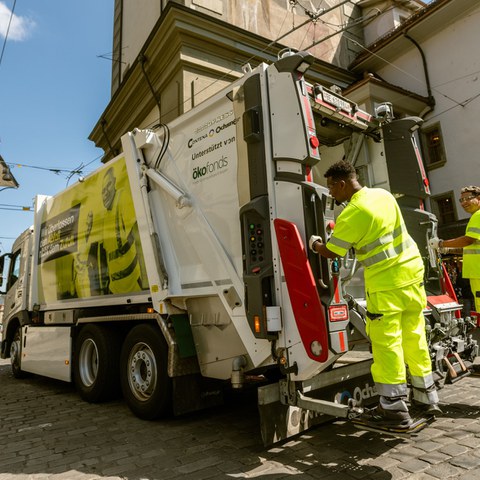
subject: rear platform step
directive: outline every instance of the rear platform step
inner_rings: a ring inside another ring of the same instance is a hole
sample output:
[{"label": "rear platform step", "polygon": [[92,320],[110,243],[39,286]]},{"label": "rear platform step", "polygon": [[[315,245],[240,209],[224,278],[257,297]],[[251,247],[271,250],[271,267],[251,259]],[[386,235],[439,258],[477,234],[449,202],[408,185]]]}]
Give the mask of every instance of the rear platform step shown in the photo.
[{"label": "rear platform step", "polygon": [[370,420],[362,416],[352,419],[352,422],[356,428],[382,434],[403,438],[409,438],[417,434],[435,420],[435,416],[425,417],[417,417],[413,419],[412,425],[405,429],[385,426],[381,426]]}]

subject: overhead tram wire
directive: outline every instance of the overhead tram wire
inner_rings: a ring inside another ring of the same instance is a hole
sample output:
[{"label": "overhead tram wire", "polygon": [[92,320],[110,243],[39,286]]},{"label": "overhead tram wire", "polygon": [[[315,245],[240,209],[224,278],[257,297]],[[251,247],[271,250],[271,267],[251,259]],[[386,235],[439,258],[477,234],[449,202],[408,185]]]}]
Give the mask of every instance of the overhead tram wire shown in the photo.
[{"label": "overhead tram wire", "polygon": [[[309,17],[309,19],[297,26],[293,28],[284,34],[269,43],[265,49],[261,51],[263,53],[265,50],[281,40],[295,31],[309,23],[317,20],[322,16],[339,7],[347,3],[351,3],[351,0],[343,0],[336,5],[326,9],[322,9],[321,12],[315,13],[309,10],[305,9],[299,2],[295,2],[303,8],[305,12]],[[252,59],[256,57],[253,55]]]},{"label": "overhead tram wire", "polygon": [[431,120],[444,114],[445,113],[458,107],[465,107],[467,104],[480,97],[480,93],[477,94],[464,101],[460,103],[456,103],[456,104],[434,115],[430,115],[428,119]]},{"label": "overhead tram wire", "polygon": [[[350,36],[345,35],[345,38],[361,48],[394,68],[400,72],[420,83],[423,83],[423,80],[397,66],[369,49]],[[362,22],[371,20],[381,14],[392,8],[393,7],[388,7],[383,11],[377,10],[378,13],[368,18],[362,18],[352,23],[313,43],[305,49],[307,50],[325,41],[342,32],[346,31]],[[436,88],[432,87],[433,91],[454,103],[454,107],[449,108],[441,113],[443,113],[459,106],[463,107],[477,98],[480,97],[480,93],[469,98],[461,102],[459,102],[440,91]],[[322,21],[325,25],[330,26],[330,25]],[[441,115],[440,114],[434,115],[436,116]]]},{"label": "overhead tram wire", "polygon": [[[0,210],[22,211],[29,211],[29,212],[33,210],[33,206],[27,206],[8,204],[0,204]],[[1,238],[10,238],[8,237],[0,237]]]},{"label": "overhead tram wire", "polygon": [[33,165],[18,163],[11,162],[7,162],[8,167],[28,168],[51,172],[57,175],[65,174],[68,181],[75,175],[82,176],[86,167],[90,165],[94,162],[99,160],[103,155],[99,155],[86,164],[81,163],[77,168],[73,169],[68,169],[52,167],[44,167]]},{"label": "overhead tram wire", "polygon": [[43,167],[32,165],[17,163],[15,163],[7,162],[7,165],[11,167],[29,168],[41,170],[45,171],[49,171],[56,174],[65,173],[69,174],[73,171],[69,169],[58,168],[52,167]]},{"label": "overhead tram wire", "polygon": [[[344,31],[347,31],[351,28],[356,26],[360,23],[364,23],[368,24],[380,15],[386,13],[395,8],[394,6],[389,6],[382,10],[375,8],[368,12],[369,14],[372,10],[378,12],[374,15],[364,16],[352,23],[348,25],[344,24],[334,24],[320,19],[320,23],[333,31],[333,33],[319,40],[314,42],[313,44],[306,48],[306,50],[331,38],[335,35]],[[340,28],[340,30],[333,30],[336,28]]]},{"label": "overhead tram wire", "polygon": [[14,0],[14,3],[12,8],[10,17],[6,32],[4,41],[2,49],[0,56],[0,65],[1,65],[3,58],[9,33],[11,24],[14,14],[16,4],[16,0]]},{"label": "overhead tram wire", "polygon": [[[376,17],[381,13],[384,13],[379,11],[379,12],[372,16],[366,18],[362,17],[348,25],[343,26],[339,29],[317,41],[314,42],[305,49],[307,50],[317,45],[326,41],[333,37],[354,27],[363,22],[368,21]],[[330,25],[326,24],[324,24],[328,26]]]},{"label": "overhead tram wire", "polygon": [[[346,35],[345,38],[350,41],[354,43],[361,48],[369,53],[392,67],[405,75],[422,84],[425,82],[416,76],[405,70],[399,67],[394,64],[366,47],[362,45],[356,40]],[[438,94],[451,101],[457,106],[465,106],[460,102],[459,102],[440,91],[433,87],[432,86],[432,90]]]},{"label": "overhead tram wire", "polygon": [[[369,49],[350,36],[345,35],[345,38],[364,50],[402,73],[418,82],[423,84],[423,80],[397,66],[391,62]],[[312,47],[327,40],[333,36],[349,29],[364,21],[366,22],[372,20],[379,15],[393,9],[395,7],[391,6],[383,10],[383,11],[376,9],[378,13],[368,18],[363,18],[351,24],[316,42],[307,48],[307,50]],[[436,88],[432,87],[433,91],[454,103],[455,107],[460,106],[464,106],[477,98],[480,94],[470,98],[462,102],[459,102],[440,91]],[[322,23],[328,26],[332,25],[322,21]],[[444,111],[450,110],[450,108]]]}]

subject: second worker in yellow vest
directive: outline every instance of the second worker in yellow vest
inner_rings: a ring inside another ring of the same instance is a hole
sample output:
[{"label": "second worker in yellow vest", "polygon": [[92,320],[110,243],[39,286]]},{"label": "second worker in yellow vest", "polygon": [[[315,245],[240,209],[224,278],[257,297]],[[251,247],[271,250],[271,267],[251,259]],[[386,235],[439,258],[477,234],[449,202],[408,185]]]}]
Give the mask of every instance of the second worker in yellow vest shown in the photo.
[{"label": "second worker in yellow vest", "polygon": [[480,313],[480,187],[476,186],[467,186],[461,189],[461,194],[459,200],[461,205],[466,212],[472,215],[467,225],[465,235],[460,237],[446,240],[435,238],[430,240],[430,246],[437,249],[442,248],[446,249],[453,248],[463,248],[463,257],[462,276],[469,279],[471,288],[475,301],[475,311]]}]

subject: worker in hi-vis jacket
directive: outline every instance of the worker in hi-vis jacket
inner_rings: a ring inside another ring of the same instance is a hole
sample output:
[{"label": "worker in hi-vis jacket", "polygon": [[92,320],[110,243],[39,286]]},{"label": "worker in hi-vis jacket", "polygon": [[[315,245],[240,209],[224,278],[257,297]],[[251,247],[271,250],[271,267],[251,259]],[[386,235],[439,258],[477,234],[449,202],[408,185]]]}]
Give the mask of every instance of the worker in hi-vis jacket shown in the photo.
[{"label": "worker in hi-vis jacket", "polygon": [[462,271],[462,277],[470,279],[470,285],[474,298],[476,312],[480,312],[480,187],[476,186],[468,186],[461,189],[459,201],[464,210],[472,215],[467,225],[465,235],[460,237],[444,240],[435,237],[430,240],[429,245],[435,249],[463,248]]},{"label": "worker in hi-vis jacket", "polygon": [[438,403],[438,396],[432,375],[431,362],[426,338],[423,311],[426,306],[426,295],[424,287],[424,265],[416,244],[407,232],[400,209],[394,197],[384,189],[363,187],[359,184],[354,166],[346,161],[340,161],[331,166],[325,173],[330,194],[338,203],[349,202],[338,217],[332,235],[326,244],[317,236],[311,236],[309,246],[312,251],[328,258],[343,257],[353,246],[358,260],[364,268],[367,309],[366,330],[372,345],[373,363],[371,369],[377,392],[380,398],[378,407],[370,420],[382,426],[408,429],[412,423],[407,402],[407,382],[406,363],[408,367],[412,391],[412,403],[426,414],[433,415],[441,413]]}]

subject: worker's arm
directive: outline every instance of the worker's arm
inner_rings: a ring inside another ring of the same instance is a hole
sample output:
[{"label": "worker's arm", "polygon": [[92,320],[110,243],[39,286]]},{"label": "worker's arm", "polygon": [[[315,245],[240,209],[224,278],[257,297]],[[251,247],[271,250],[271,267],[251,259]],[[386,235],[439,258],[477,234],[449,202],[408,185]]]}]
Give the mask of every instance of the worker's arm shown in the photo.
[{"label": "worker's arm", "polygon": [[316,253],[328,258],[335,258],[339,256],[339,255],[333,252],[327,248],[323,241],[321,237],[313,236],[312,236],[309,243],[310,243],[310,248]]},{"label": "worker's arm", "polygon": [[335,253],[328,249],[325,244],[317,242],[316,247],[317,252],[321,255],[328,258],[337,258],[338,256],[339,255]]},{"label": "worker's arm", "polygon": [[440,248],[462,248],[467,246],[470,245],[475,242],[475,239],[471,237],[467,236],[463,236],[455,238],[446,240],[440,240],[439,245]]}]

